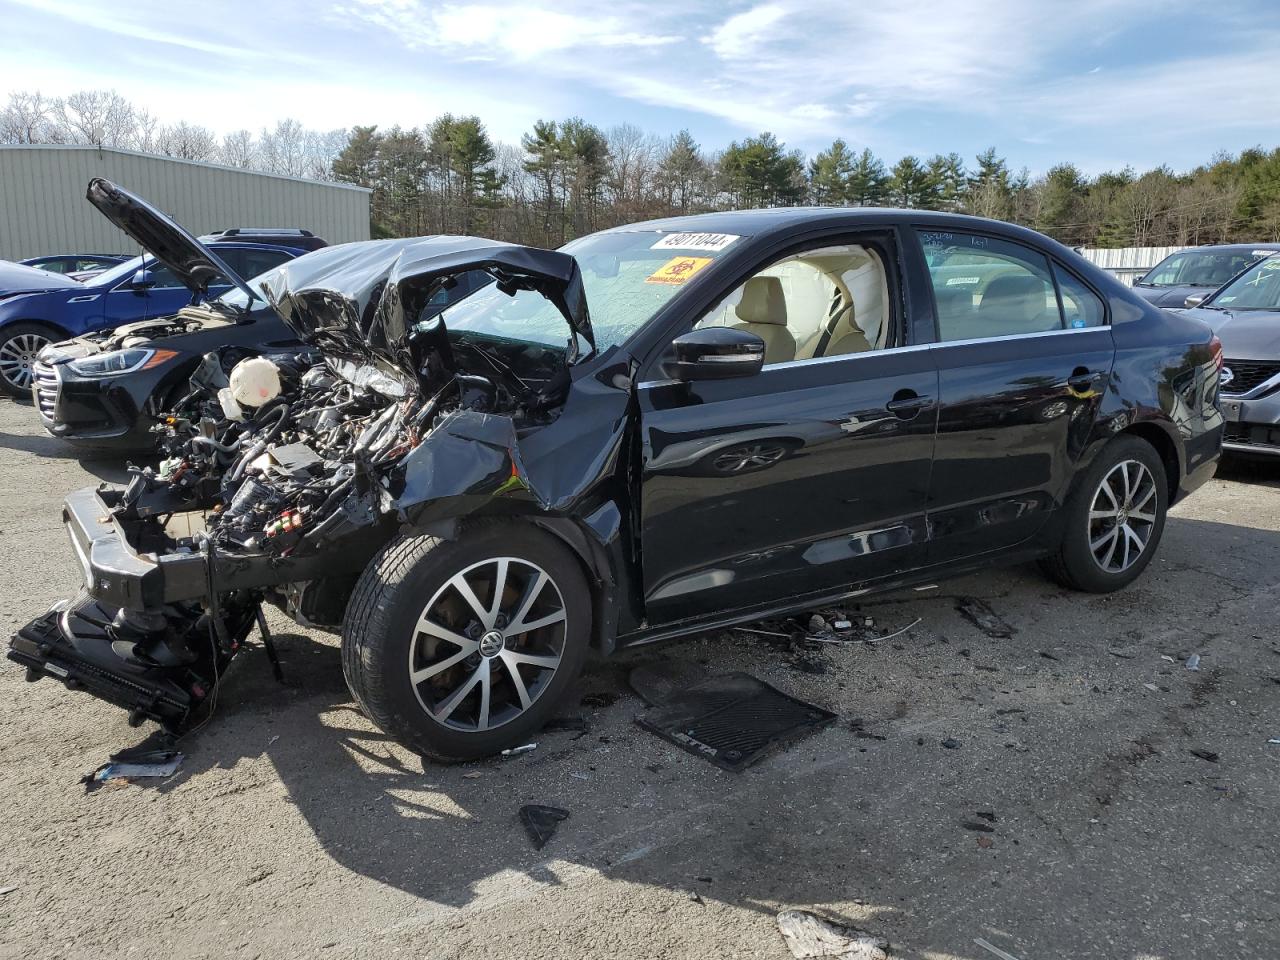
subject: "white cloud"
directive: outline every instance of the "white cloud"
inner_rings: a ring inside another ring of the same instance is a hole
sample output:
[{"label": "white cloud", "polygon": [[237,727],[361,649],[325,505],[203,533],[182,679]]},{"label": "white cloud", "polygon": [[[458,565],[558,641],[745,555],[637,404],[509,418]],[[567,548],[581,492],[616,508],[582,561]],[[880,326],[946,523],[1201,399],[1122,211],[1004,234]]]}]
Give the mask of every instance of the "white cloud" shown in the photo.
[{"label": "white cloud", "polygon": [[787,15],[787,10],[778,4],[768,4],[753,8],[745,12],[732,16],[715,28],[705,40],[718,57],[727,60],[744,58],[754,52],[768,37],[771,29]]}]

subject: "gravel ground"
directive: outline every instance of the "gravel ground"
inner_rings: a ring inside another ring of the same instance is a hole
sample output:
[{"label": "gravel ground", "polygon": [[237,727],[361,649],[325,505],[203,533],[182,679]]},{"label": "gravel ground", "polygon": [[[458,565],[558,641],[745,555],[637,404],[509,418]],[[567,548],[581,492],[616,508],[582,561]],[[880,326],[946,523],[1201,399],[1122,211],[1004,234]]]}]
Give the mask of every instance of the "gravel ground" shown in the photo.
[{"label": "gravel ground", "polygon": [[[1280,695],[1280,641],[1275,630],[1280,562],[1280,464],[1232,466],[1172,514],[1158,560],[1132,589],[1106,598],[1063,592],[1026,567],[1000,570],[862,604],[882,634],[921,622],[890,642],[792,651],[740,630],[628,654],[589,667],[579,693],[615,693],[611,705],[580,707],[590,733],[545,732],[536,751],[515,759],[448,767],[429,765],[383,736],[355,710],[343,682],[335,638],[274,617],[288,685],[276,686],[259,649],[236,661],[210,726],[185,741],[186,767],[162,787],[121,786],[87,795],[77,781],[117,750],[143,740],[120,711],[46,681],[27,686],[15,665],[0,664],[0,891],[0,953],[0,957],[432,957],[787,958],[774,918],[780,909],[807,909],[889,938],[894,958],[989,958],[978,937],[1021,959],[1280,957],[1276,811],[1280,803]],[[667,659],[715,673],[744,670],[841,715],[836,723],[739,775],[723,772],[637,728],[644,705],[626,686],[631,668]],[[0,405],[0,608],[7,634],[74,589],[79,577],[58,521],[64,491],[121,474],[118,463],[82,462],[36,428],[31,408],[3,401]],[[543,851],[534,851],[516,819],[524,803],[559,805],[572,813]],[[968,598],[982,598],[1013,633],[995,639],[956,610]],[[1183,667],[1189,653],[1202,655],[1198,673]]]}]

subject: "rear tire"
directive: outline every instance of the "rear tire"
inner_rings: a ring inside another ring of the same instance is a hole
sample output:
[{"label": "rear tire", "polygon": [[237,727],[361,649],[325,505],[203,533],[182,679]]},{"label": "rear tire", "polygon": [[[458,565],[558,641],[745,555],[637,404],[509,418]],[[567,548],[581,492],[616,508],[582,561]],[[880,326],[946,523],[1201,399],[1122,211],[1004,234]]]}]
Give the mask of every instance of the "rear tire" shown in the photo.
[{"label": "rear tire", "polygon": [[[585,661],[591,634],[591,592],[574,557],[551,536],[518,521],[474,525],[456,542],[425,536],[400,536],[387,545],[362,573],[348,604],[342,632],[343,672],[358,705],[384,732],[427,757],[445,762],[478,758],[527,741],[551,717]],[[504,585],[495,605],[496,583]]]},{"label": "rear tire", "polygon": [[1120,436],[1108,443],[1080,480],[1065,509],[1065,527],[1058,551],[1041,561],[1042,570],[1066,588],[1103,594],[1121,589],[1135,580],[1150,562],[1159,545],[1165,523],[1168,497],[1167,475],[1161,457],[1151,445],[1135,436]]},{"label": "rear tire", "polygon": [[0,327],[0,393],[16,399],[31,399],[35,357],[43,347],[62,339],[62,335],[55,329],[39,323],[21,322]]}]

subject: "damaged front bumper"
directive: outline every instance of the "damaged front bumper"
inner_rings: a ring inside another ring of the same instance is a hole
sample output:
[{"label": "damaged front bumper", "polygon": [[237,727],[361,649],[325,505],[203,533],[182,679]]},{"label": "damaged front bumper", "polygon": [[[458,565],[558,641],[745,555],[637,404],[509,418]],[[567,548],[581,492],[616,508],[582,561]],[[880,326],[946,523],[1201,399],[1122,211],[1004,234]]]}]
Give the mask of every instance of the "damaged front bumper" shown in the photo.
[{"label": "damaged front bumper", "polygon": [[126,491],[122,486],[106,484],[73,492],[64,502],[63,520],[82,570],[83,586],[75,600],[62,601],[15,633],[7,657],[26,668],[28,681],[49,677],[128,710],[133,724],[150,718],[173,730],[183,727],[214,685],[254,623],[261,600],[279,588],[363,568],[368,558],[363,550],[328,550],[299,558],[255,554],[239,555],[175,545],[157,533],[158,520],[143,516],[135,520],[121,520],[115,509]]}]

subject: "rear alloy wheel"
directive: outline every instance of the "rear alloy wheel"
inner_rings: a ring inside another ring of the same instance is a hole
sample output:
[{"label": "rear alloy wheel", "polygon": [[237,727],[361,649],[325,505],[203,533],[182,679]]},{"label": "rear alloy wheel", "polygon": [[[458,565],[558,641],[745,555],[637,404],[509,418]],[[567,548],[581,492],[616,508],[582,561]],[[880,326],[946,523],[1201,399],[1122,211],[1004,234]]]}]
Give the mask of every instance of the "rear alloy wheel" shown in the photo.
[{"label": "rear alloy wheel", "polygon": [[1137,460],[1124,460],[1112,468],[1098,486],[1087,520],[1091,551],[1100,568],[1106,573],[1122,573],[1142,557],[1150,541],[1156,520],[1156,483],[1149,470]]},{"label": "rear alloy wheel", "polygon": [[364,712],[393,738],[436,760],[464,760],[491,754],[526,741],[552,716],[585,660],[591,633],[591,595],[577,561],[558,540],[527,523],[479,523],[465,529],[456,541],[423,536],[399,537],[386,546],[362,574],[349,601],[343,627],[343,667],[350,689]]},{"label": "rear alloy wheel", "polygon": [[53,341],[52,333],[39,325],[20,323],[0,329],[0,390],[11,397],[25,399],[30,397],[36,360],[39,352]]},{"label": "rear alloy wheel", "polygon": [[1120,436],[1108,443],[1079,481],[1065,511],[1063,539],[1057,552],[1041,562],[1046,572],[1065,587],[1093,592],[1109,592],[1122,588],[1138,577],[1152,558],[1163,531],[1168,501],[1168,480],[1163,462],[1151,444],[1135,436]]}]

